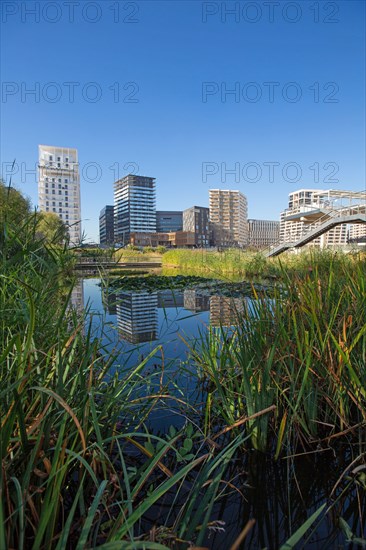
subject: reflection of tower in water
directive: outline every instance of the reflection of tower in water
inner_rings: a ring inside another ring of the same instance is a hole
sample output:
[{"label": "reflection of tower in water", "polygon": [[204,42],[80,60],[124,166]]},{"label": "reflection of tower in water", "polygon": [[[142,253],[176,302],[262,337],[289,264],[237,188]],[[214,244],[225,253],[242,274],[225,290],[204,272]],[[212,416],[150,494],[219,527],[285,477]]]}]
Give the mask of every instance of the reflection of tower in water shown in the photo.
[{"label": "reflection of tower in water", "polygon": [[183,292],[179,290],[175,290],[165,289],[167,290],[162,290],[158,292],[158,307],[163,309],[174,308],[182,308],[184,303],[183,298]]},{"label": "reflection of tower in water", "polygon": [[236,298],[220,296],[211,296],[210,301],[210,323],[212,327],[227,326],[231,326],[237,324],[238,320],[238,315],[244,311],[245,305],[245,298]]},{"label": "reflection of tower in water", "polygon": [[117,299],[116,293],[110,291],[102,286],[102,300],[103,306],[105,310],[108,315],[116,315],[117,313],[116,303]]},{"label": "reflection of tower in water", "polygon": [[193,312],[197,312],[208,311],[210,308],[210,300],[209,296],[205,296],[201,294],[199,294],[196,290],[192,289],[186,289],[184,292],[184,308]]},{"label": "reflection of tower in water", "polygon": [[157,292],[151,293],[143,292],[137,293],[129,291],[130,292],[122,292],[118,293],[116,307],[117,321],[119,332],[123,339],[131,343],[139,343],[157,340],[158,316],[157,308],[158,304],[158,297]]},{"label": "reflection of tower in water", "polygon": [[77,312],[80,316],[84,311],[84,307],[83,284],[83,280],[81,279],[77,279],[72,290],[71,295],[70,301],[72,306]]}]

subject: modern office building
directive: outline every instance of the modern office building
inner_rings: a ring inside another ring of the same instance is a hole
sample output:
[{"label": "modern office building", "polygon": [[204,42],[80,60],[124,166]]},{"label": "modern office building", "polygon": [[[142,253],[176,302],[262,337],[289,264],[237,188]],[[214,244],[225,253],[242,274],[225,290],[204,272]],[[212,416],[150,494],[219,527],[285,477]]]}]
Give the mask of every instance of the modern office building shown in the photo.
[{"label": "modern office building", "polygon": [[209,213],[212,232],[212,245],[220,247],[244,247],[248,245],[247,205],[247,199],[240,191],[234,190],[226,190],[214,189],[209,191]]},{"label": "modern office building", "polygon": [[158,293],[141,292],[137,293],[129,291],[118,293],[116,307],[117,321],[119,332],[123,339],[131,343],[136,343],[149,342],[157,339],[158,323]]},{"label": "modern office building", "polygon": [[39,210],[46,212],[51,212],[56,213],[67,226],[70,238],[70,244],[75,245],[79,244],[81,239],[81,220],[80,187],[78,156],[78,149],[43,145],[39,145],[39,171],[38,192]]},{"label": "modern office building", "polygon": [[270,246],[279,242],[280,234],[280,221],[265,220],[253,219],[248,219],[248,246],[253,248],[260,249],[266,248]]},{"label": "modern office building", "polygon": [[114,242],[114,205],[107,205],[100,211],[99,221],[99,225],[100,245],[112,245]]},{"label": "modern office building", "polygon": [[186,231],[193,232],[195,235],[195,246],[201,248],[210,246],[210,237],[209,214],[209,208],[205,207],[197,206],[193,206],[183,211],[183,230]]},{"label": "modern office building", "polygon": [[183,229],[183,215],[182,211],[156,211],[156,231],[164,233],[169,232],[179,231]]},{"label": "modern office building", "polygon": [[123,178],[115,182],[114,187],[114,241],[122,246],[130,242],[130,235],[134,232],[143,233],[156,232],[156,206],[155,183],[155,178],[128,174]]}]

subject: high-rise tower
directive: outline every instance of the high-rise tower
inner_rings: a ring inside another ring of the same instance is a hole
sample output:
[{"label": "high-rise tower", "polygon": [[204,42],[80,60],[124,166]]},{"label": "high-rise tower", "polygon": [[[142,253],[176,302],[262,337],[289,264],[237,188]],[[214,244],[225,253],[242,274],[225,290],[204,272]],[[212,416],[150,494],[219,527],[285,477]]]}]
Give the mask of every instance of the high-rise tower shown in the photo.
[{"label": "high-rise tower", "polygon": [[70,244],[75,245],[79,244],[81,239],[81,220],[80,197],[80,187],[78,157],[78,149],[43,145],[39,145],[39,171],[38,192],[39,210],[46,212],[52,212],[57,214],[65,224],[68,229],[70,237]]}]

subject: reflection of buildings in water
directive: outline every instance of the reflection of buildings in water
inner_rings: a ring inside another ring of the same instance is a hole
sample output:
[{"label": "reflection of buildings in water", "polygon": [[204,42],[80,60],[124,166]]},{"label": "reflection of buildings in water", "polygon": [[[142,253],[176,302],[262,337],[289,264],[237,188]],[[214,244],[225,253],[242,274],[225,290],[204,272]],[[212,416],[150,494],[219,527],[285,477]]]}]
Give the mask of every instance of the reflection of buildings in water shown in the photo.
[{"label": "reflection of buildings in water", "polygon": [[117,297],[116,293],[110,291],[102,286],[102,300],[103,306],[105,310],[108,315],[116,315],[117,313],[116,303],[117,301]]},{"label": "reflection of buildings in water", "polygon": [[186,289],[184,292],[184,308],[193,312],[197,312],[208,311],[210,308],[210,300],[209,296],[205,296],[201,294],[199,294],[196,290],[192,289]]},{"label": "reflection of buildings in water", "polygon": [[166,289],[166,290],[159,291],[158,296],[158,308],[178,308],[183,307],[184,303],[183,296],[183,291],[175,291]]},{"label": "reflection of buildings in water", "polygon": [[211,296],[210,301],[210,323],[212,327],[225,326],[231,326],[237,324],[237,318],[238,314],[244,311],[245,305],[245,297],[237,298],[218,296]]},{"label": "reflection of buildings in water", "polygon": [[131,343],[139,343],[157,340],[158,318],[157,308],[158,306],[158,297],[157,292],[151,293],[144,292],[138,293],[127,291],[118,293],[116,306],[117,322],[119,331],[122,338]]},{"label": "reflection of buildings in water", "polygon": [[71,295],[71,305],[75,308],[78,313],[79,314],[83,313],[84,307],[83,285],[83,280],[81,279],[77,279],[74,285]]}]

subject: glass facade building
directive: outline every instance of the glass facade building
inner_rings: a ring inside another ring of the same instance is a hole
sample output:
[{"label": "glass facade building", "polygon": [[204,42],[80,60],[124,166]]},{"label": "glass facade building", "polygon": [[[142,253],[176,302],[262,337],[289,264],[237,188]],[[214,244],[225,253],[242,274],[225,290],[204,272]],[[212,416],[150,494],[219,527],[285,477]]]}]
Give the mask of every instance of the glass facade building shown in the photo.
[{"label": "glass facade building", "polygon": [[161,233],[170,232],[181,231],[183,228],[183,211],[156,211],[156,231]]},{"label": "glass facade building", "polygon": [[155,178],[130,174],[115,182],[114,187],[114,238],[115,242],[123,246],[129,243],[131,233],[151,233],[156,232],[156,203]]},{"label": "glass facade building", "polygon": [[114,205],[107,205],[100,211],[99,222],[99,227],[100,245],[112,245],[114,242]]}]

